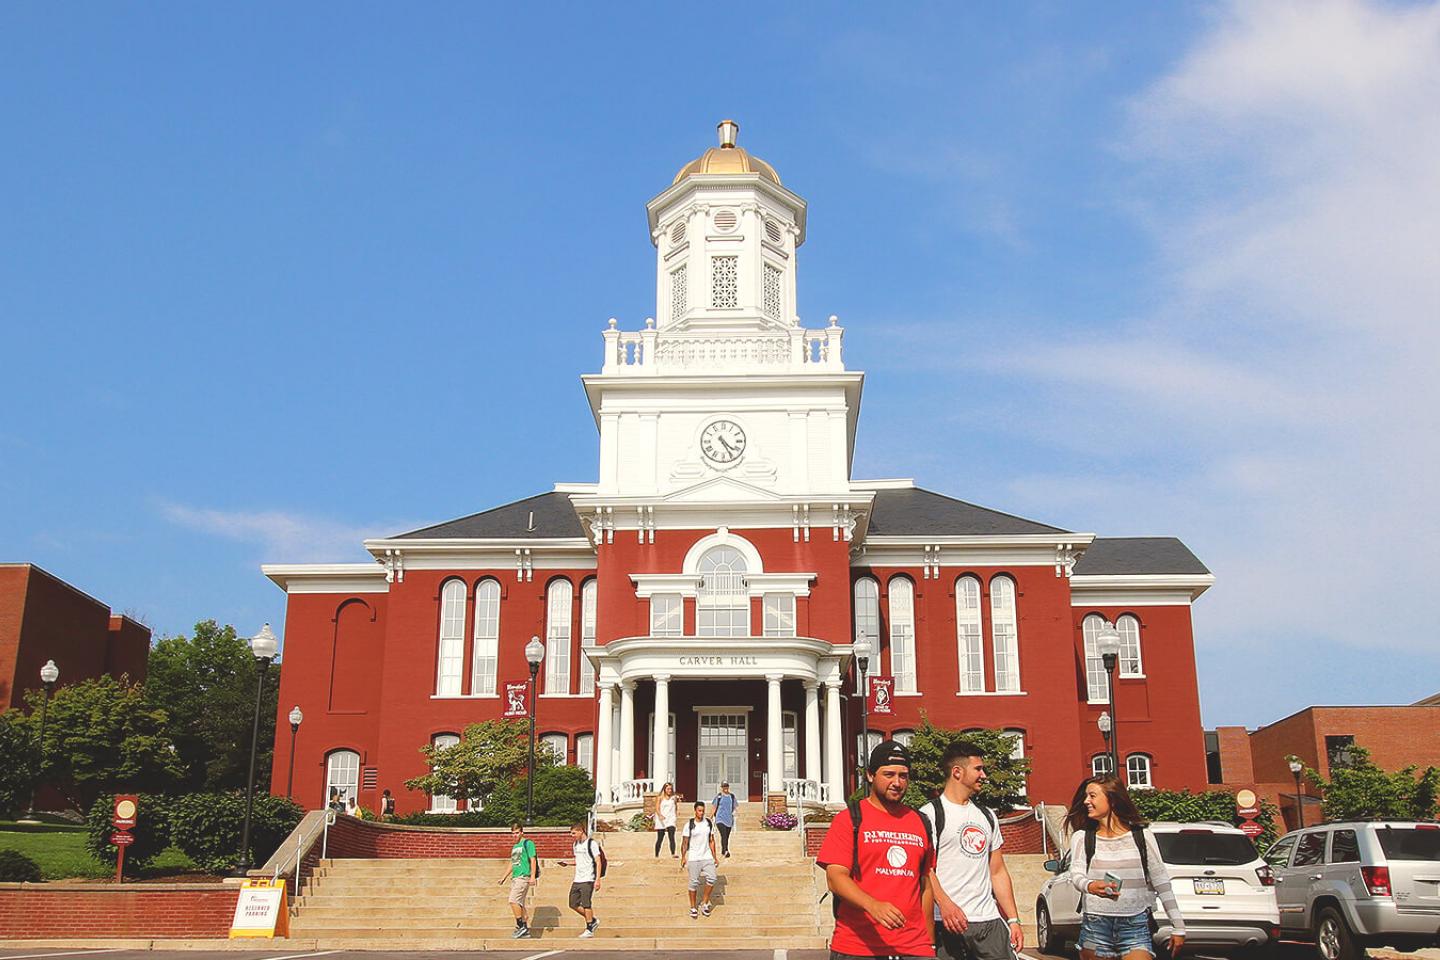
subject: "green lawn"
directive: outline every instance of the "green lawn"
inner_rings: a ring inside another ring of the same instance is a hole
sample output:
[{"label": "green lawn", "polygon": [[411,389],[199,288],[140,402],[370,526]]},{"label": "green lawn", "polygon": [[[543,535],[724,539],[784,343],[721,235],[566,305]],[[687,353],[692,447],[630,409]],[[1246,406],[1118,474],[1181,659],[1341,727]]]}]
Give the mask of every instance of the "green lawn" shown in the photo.
[{"label": "green lawn", "polygon": [[[95,859],[85,847],[86,828],[81,825],[46,823],[38,825],[29,825],[0,821],[0,849],[14,849],[29,857],[39,865],[46,880],[70,878],[100,878],[113,876],[115,869]],[[173,845],[152,862],[143,873],[148,876],[189,872],[195,869],[193,862]]]}]

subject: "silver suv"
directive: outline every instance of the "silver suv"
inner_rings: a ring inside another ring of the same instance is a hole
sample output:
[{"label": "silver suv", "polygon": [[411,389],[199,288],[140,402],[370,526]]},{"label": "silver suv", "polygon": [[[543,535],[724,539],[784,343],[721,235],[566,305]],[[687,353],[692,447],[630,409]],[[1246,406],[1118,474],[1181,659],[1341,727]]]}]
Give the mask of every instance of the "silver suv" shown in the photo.
[{"label": "silver suv", "polygon": [[1388,946],[1404,951],[1440,945],[1440,823],[1409,821],[1349,821],[1327,823],[1289,833],[1270,847],[1264,856],[1275,872],[1276,890],[1283,937],[1313,940],[1324,960],[1359,960],[1367,946]]}]

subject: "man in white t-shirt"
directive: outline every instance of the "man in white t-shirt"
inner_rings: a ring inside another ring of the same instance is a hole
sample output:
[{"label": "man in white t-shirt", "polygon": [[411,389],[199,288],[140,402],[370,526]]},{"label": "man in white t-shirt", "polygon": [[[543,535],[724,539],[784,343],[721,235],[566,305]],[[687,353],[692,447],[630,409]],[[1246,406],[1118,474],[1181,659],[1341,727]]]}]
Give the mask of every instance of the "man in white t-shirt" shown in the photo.
[{"label": "man in white t-shirt", "polygon": [[[593,915],[593,894],[599,891],[604,870],[604,854],[595,841],[588,836],[587,825],[583,822],[577,822],[571,829],[574,871],[574,878],[569,893],[568,906],[586,921],[584,930],[579,934],[579,938],[592,938],[599,926],[599,920]],[[568,866],[572,861],[556,860],[558,866]]]},{"label": "man in white t-shirt", "polygon": [[1010,877],[1000,850],[1003,840],[996,816],[973,801],[986,778],[983,750],[964,740],[949,745],[942,758],[941,767],[947,774],[942,795],[919,808],[935,841],[936,857],[931,886],[935,894],[937,956],[970,960],[1007,960],[1024,948],[1023,934]]},{"label": "man in white t-shirt", "polygon": [[[702,802],[695,802],[693,816],[683,828],[680,858],[682,866],[688,873],[688,893],[690,904],[690,917],[695,920],[701,910],[707,918],[712,911],[711,894],[717,879],[716,863],[717,859],[715,830],[712,822],[705,817],[706,805]],[[697,893],[703,882],[703,901],[697,911]]]}]

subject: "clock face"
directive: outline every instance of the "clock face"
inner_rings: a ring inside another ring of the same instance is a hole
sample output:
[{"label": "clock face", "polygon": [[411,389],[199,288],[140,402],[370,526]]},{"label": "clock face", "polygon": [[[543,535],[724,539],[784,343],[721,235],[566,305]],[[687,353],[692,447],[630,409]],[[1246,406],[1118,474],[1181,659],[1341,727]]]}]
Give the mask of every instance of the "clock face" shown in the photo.
[{"label": "clock face", "polygon": [[733,463],[743,455],[746,445],[746,435],[738,424],[729,420],[718,420],[708,425],[701,434],[700,443],[702,452],[706,458],[716,463],[723,464]]}]

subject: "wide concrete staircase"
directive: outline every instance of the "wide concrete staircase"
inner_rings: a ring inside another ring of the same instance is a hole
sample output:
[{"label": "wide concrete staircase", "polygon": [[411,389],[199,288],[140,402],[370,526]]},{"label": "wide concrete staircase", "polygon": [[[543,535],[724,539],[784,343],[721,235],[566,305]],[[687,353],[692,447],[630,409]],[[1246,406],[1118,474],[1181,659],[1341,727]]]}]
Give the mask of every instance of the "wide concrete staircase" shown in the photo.
[{"label": "wide concrete staircase", "polygon": [[[577,939],[584,923],[565,905],[573,870],[543,858],[541,881],[531,903],[532,940],[563,948],[680,950],[724,944],[727,949],[820,949],[826,945],[829,905],[818,905],[815,874],[796,833],[744,828],[760,818],[758,804],[740,812],[741,828],[732,835],[732,857],[720,862],[712,916],[689,919],[685,873],[665,848],[658,859],[653,856],[654,834],[620,832],[599,834],[608,859],[608,873],[593,903],[600,926],[594,939]],[[290,935],[318,940],[317,949],[513,949],[513,920],[507,904],[508,860],[450,859],[323,860],[297,900]]]}]

